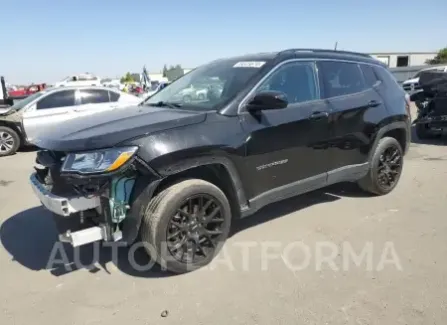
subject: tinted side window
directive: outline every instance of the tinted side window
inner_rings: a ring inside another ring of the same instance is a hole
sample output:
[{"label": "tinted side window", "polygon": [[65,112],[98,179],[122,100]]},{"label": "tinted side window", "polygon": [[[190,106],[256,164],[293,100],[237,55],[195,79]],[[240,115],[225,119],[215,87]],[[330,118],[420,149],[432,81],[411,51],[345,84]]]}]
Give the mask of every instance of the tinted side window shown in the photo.
[{"label": "tinted side window", "polygon": [[43,109],[47,109],[59,107],[64,107],[73,106],[75,105],[75,101],[74,90],[65,90],[63,91],[59,91],[49,95],[45,97],[38,101],[36,107],[38,110]]},{"label": "tinted side window", "polygon": [[111,102],[117,102],[120,97],[120,94],[117,93],[112,91],[109,91],[110,99]]},{"label": "tinted side window", "polygon": [[367,86],[371,87],[375,85],[379,82],[379,80],[376,75],[372,66],[364,64],[361,64],[360,66],[363,73],[364,78],[367,85]]},{"label": "tinted side window", "polygon": [[98,89],[90,89],[86,90],[82,90],[81,93],[81,104],[89,104],[104,103],[109,102],[109,94],[108,90]]},{"label": "tinted side window", "polygon": [[266,91],[279,91],[284,92],[287,96],[288,101],[292,104],[318,99],[314,64],[309,62],[293,62],[282,66],[270,75],[260,86],[257,90],[257,92]]},{"label": "tinted side window", "polygon": [[362,73],[358,64],[332,61],[322,61],[317,63],[322,81],[324,89],[325,98],[347,95],[363,91],[367,88],[364,81]]}]

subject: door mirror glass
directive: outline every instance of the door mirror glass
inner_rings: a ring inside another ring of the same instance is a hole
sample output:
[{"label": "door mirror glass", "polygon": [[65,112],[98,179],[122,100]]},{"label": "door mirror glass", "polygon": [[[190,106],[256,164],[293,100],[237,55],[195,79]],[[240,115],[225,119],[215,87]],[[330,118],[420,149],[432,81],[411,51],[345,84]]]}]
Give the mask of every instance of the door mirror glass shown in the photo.
[{"label": "door mirror glass", "polygon": [[282,92],[278,91],[263,91],[257,94],[256,94],[254,98],[247,104],[247,110],[250,111],[268,110],[275,109],[282,109],[288,107],[288,102],[286,94]]}]

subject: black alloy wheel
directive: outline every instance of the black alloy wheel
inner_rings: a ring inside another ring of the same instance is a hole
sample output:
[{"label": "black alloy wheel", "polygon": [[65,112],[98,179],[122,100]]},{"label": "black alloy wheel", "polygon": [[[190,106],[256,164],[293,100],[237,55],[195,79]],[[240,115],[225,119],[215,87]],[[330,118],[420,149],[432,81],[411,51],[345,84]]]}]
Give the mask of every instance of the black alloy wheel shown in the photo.
[{"label": "black alloy wheel", "polygon": [[[230,203],[224,192],[214,184],[200,179],[186,179],[168,186],[149,199],[145,211],[140,229],[141,237],[147,252],[163,269],[176,273],[186,273],[200,268],[210,263],[220,251],[229,235],[231,226],[232,214]],[[144,203],[147,199],[144,191],[140,201]]]},{"label": "black alloy wheel", "polygon": [[395,186],[399,179],[402,169],[402,160],[403,158],[401,152],[398,147],[393,145],[385,149],[380,156],[377,171],[377,180],[380,187],[387,191],[391,190]]},{"label": "black alloy wheel", "polygon": [[215,250],[219,244],[223,232],[221,228],[224,222],[223,212],[223,208],[219,202],[213,197],[207,194],[199,194],[190,197],[183,202],[169,221],[166,234],[168,250],[177,261],[184,263],[191,264],[196,264],[214,255]]},{"label": "black alloy wheel", "polygon": [[404,158],[404,152],[401,145],[397,139],[392,137],[385,137],[380,139],[370,159],[368,173],[357,182],[361,189],[375,195],[385,195],[389,193],[397,186],[403,170]]}]

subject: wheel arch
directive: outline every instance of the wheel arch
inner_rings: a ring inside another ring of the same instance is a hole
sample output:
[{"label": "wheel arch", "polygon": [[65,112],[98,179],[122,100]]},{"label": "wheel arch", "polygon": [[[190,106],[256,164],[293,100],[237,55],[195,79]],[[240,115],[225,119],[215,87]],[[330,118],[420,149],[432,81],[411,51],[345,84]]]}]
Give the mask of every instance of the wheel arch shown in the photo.
[{"label": "wheel arch", "polygon": [[370,161],[375,151],[380,140],[385,137],[392,137],[396,139],[401,146],[405,154],[407,153],[411,139],[411,129],[408,123],[403,121],[397,121],[385,125],[381,127],[378,131],[376,136],[372,147],[369,154],[368,161]]},{"label": "wheel arch", "polygon": [[158,168],[157,172],[163,177],[159,188],[162,189],[167,186],[182,179],[191,178],[198,178],[209,182],[215,185],[221,189],[229,199],[233,214],[236,218],[240,217],[240,213],[247,204],[247,200],[241,179],[234,163],[228,158],[224,156],[207,156],[188,159]]},{"label": "wheel arch", "polygon": [[233,218],[239,218],[242,210],[247,204],[245,193],[242,187],[242,182],[236,168],[231,160],[225,157],[213,156],[211,157],[201,157],[192,159],[188,159],[165,166],[156,170],[159,178],[154,179],[152,176],[141,176],[137,179],[131,199],[131,209],[129,214],[123,222],[123,239],[128,243],[134,242],[138,234],[148,201],[164,189],[169,186],[182,180],[194,178],[205,180],[215,185],[221,189],[229,199],[232,212]]},{"label": "wheel arch", "polygon": [[20,144],[18,145],[22,146],[25,142],[26,144],[26,138],[20,126],[16,123],[12,121],[4,120],[0,119],[0,127],[7,127],[11,129],[16,132],[20,139]]}]

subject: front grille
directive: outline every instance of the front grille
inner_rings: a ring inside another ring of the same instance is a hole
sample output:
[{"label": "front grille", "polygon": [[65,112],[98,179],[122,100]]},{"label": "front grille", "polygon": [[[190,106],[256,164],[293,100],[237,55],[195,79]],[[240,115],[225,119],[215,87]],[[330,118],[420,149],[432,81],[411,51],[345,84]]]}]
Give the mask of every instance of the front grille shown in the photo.
[{"label": "front grille", "polygon": [[412,84],[407,84],[403,85],[403,88],[404,90],[409,92],[410,91],[415,91],[420,89],[419,83],[416,83]]}]

